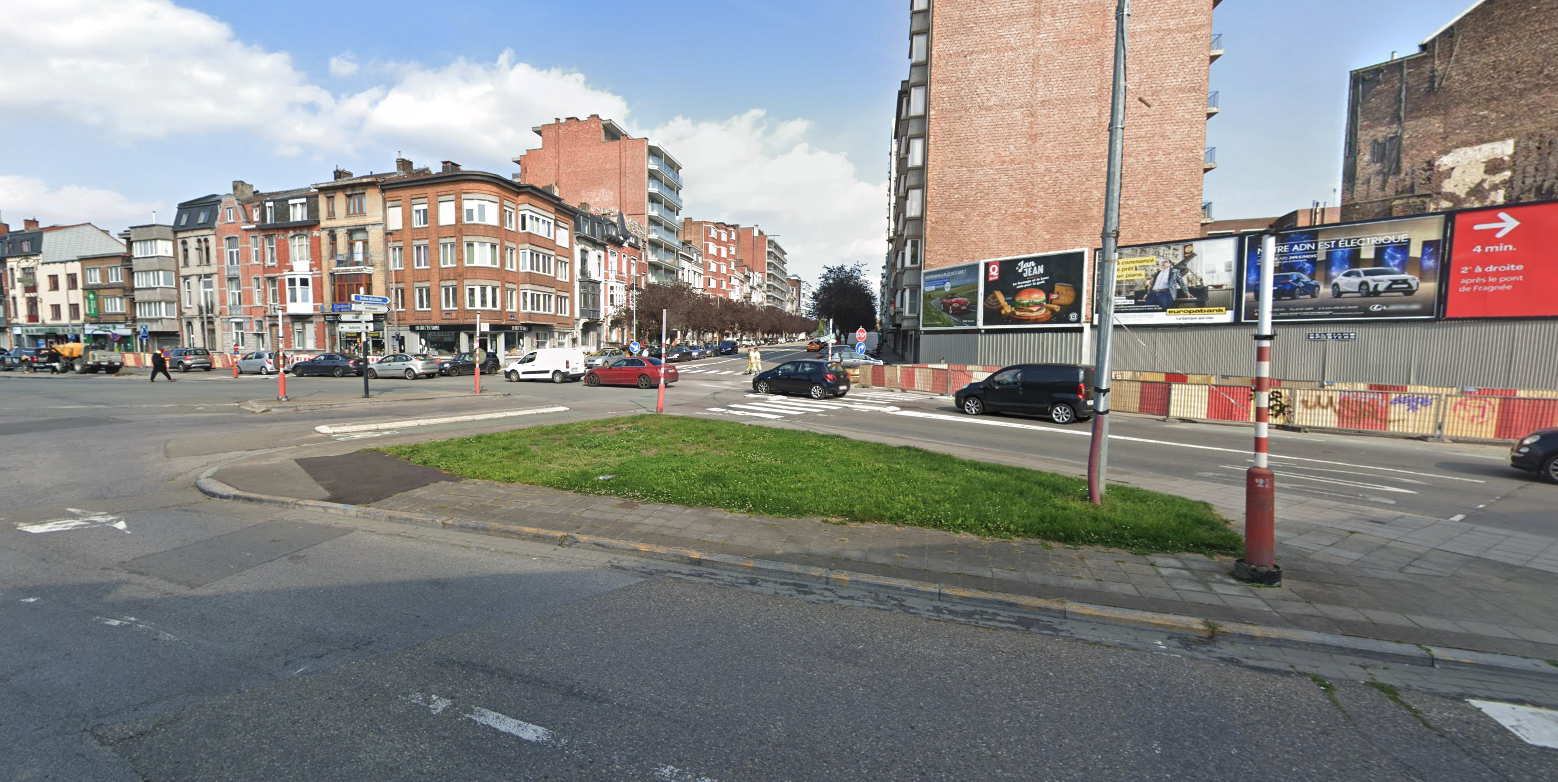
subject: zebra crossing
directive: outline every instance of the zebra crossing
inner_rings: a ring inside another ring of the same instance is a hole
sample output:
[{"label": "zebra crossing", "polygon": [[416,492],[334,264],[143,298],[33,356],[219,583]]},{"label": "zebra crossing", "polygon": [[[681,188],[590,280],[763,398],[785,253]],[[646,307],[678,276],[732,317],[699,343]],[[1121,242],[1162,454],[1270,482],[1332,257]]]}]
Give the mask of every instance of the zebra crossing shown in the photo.
[{"label": "zebra crossing", "polygon": [[710,376],[720,375],[721,376],[728,376],[741,374],[740,369],[722,370],[711,367],[684,367],[678,366],[677,369],[679,375],[693,375],[700,374]]},{"label": "zebra crossing", "polygon": [[832,398],[820,400],[795,397],[754,394],[746,394],[742,403],[728,403],[720,407],[709,407],[706,411],[721,414],[777,420],[809,414],[825,415],[839,413],[868,412],[893,413],[903,409],[893,403],[922,398],[935,399],[932,395],[909,395],[894,393],[868,392],[853,392],[842,398]]}]

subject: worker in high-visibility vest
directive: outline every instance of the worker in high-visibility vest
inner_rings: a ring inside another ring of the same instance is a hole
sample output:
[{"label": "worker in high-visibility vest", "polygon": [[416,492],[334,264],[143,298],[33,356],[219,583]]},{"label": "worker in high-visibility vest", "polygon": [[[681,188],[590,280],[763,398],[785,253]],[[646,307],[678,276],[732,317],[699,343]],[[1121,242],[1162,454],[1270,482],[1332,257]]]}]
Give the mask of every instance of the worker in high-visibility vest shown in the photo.
[{"label": "worker in high-visibility vest", "polygon": [[753,345],[749,351],[749,362],[744,374],[755,374],[762,371],[761,361],[762,361],[761,353],[757,346]]}]

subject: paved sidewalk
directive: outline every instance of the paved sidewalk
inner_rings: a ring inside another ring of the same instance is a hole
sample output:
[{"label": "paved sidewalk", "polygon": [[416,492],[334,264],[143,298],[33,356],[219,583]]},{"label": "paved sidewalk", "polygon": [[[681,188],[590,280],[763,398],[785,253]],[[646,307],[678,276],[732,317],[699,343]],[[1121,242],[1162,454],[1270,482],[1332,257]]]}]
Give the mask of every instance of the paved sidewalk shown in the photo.
[{"label": "paved sidewalk", "polygon": [[[1230,578],[1231,560],[1194,555],[1137,555],[1113,549],[1070,547],[1029,540],[993,540],[912,527],[833,523],[820,518],[790,519],[627,501],[617,497],[581,495],[538,487],[476,481],[410,480],[381,453],[348,453],[356,447],[342,443],[334,456],[293,461],[278,453],[222,469],[213,477],[242,491],[306,499],[325,500],[695,550],[1017,594],[1271,626],[1558,660],[1558,540],[1314,499],[1284,502],[1279,509],[1279,560],[1286,574],[1282,588],[1253,588]],[[1242,515],[1242,495],[1234,486],[1188,481],[1156,486],[1142,476],[1118,476],[1131,483],[1207,500],[1233,519]],[[355,487],[376,483],[379,488],[347,499],[320,467],[328,464],[334,475],[349,474]]]}]

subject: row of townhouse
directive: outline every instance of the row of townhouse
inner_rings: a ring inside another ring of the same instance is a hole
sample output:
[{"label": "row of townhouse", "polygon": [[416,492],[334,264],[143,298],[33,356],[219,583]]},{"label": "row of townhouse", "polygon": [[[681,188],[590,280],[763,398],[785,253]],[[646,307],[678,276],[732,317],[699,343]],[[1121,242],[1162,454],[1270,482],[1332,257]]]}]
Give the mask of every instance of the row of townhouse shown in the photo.
[{"label": "row of townhouse", "polygon": [[26,220],[18,231],[0,221],[0,348],[89,339],[107,344],[131,338],[133,298],[130,293],[132,278],[123,241],[91,224],[40,227],[36,220]]}]

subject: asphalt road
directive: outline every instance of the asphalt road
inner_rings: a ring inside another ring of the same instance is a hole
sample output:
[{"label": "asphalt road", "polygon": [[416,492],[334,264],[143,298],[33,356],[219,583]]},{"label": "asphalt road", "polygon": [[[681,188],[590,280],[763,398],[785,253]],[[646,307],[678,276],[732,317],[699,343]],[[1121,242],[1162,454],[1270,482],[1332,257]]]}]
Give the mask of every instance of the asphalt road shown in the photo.
[{"label": "asphalt road", "polygon": [[[351,380],[304,379],[288,389],[317,403],[311,410],[253,414],[237,404],[271,394],[275,380],[212,376],[153,385],[129,377],[0,378],[0,780],[707,779],[1240,779],[1277,773],[1288,779],[1426,780],[1558,778],[1558,751],[1533,747],[1464,702],[1406,690],[1398,696],[1340,680],[1329,693],[1312,680],[1219,662],[941,622],[809,596],[697,584],[614,569],[552,547],[207,500],[191,489],[193,476],[213,463],[261,450],[328,441],[313,425],[563,405],[572,409],[525,423],[653,408],[652,391],[494,383],[505,396],[411,401],[418,394],[456,389],[471,379],[380,382],[384,396],[365,407],[335,407],[361,388]],[[968,447],[1027,448],[1047,459],[1068,458],[1076,435],[848,410],[789,414],[813,427],[876,427],[928,438],[967,438]],[[708,413],[746,402],[742,378],[699,371],[672,388],[673,410]],[[1413,465],[1413,444],[1341,440],[1293,444],[1373,466]],[[1167,437],[1241,439],[1242,433],[1133,420],[1116,429]],[[514,425],[481,422],[436,427],[454,433]],[[1489,474],[1482,493],[1524,484]],[[925,401],[901,409],[937,414],[938,402]]]}]

